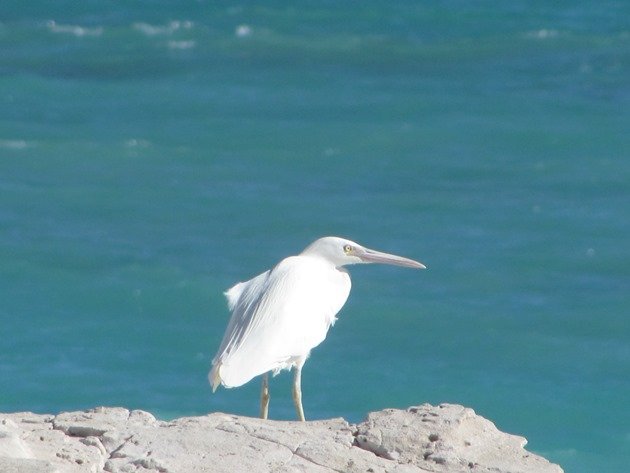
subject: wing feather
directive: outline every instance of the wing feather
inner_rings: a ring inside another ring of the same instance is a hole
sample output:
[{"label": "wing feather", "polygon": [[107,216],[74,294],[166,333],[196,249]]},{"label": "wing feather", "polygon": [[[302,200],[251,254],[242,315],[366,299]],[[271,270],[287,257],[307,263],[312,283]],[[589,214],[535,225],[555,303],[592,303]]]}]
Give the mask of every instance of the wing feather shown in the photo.
[{"label": "wing feather", "polygon": [[213,367],[209,377],[214,390],[220,384],[230,387],[240,386],[256,376],[269,371],[289,368],[299,359],[305,359],[312,348],[323,341],[329,328],[335,322],[335,316],[347,299],[350,289],[350,278],[345,270],[340,270],[320,259],[306,256],[294,256],[281,261],[274,269],[243,283],[239,283],[226,292],[232,315],[219,350],[213,361]]}]

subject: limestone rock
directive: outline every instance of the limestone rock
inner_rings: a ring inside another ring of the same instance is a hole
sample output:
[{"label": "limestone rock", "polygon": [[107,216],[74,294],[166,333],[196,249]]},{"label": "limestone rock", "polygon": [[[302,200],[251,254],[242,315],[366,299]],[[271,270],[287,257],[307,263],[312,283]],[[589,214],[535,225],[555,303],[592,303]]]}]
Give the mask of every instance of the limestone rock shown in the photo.
[{"label": "limestone rock", "polygon": [[543,458],[530,453],[523,449],[527,442],[525,438],[500,432],[491,421],[475,414],[473,410],[458,405],[442,404],[436,407],[425,404],[417,407],[410,407],[406,411],[389,409],[369,414],[366,420],[357,426],[356,435],[357,445],[374,453],[379,456],[403,463],[415,465],[427,471],[455,473],[472,471],[476,473],[497,472],[519,472],[526,473],[561,472],[560,467],[551,464]]},{"label": "limestone rock", "polygon": [[87,472],[198,473],[310,472],[387,473],[464,472],[559,473],[562,469],[524,450],[525,439],[500,432],[491,422],[460,406],[446,404],[435,407],[426,404],[404,410],[389,409],[369,414],[367,419],[359,425],[350,425],[343,418],[308,422],[268,421],[218,413],[197,417],[186,417],[167,422],[157,420],[149,413],[118,408],[98,408],[86,411],[64,413],[54,416],[26,413],[0,414],[0,472],[5,473],[72,473]]}]

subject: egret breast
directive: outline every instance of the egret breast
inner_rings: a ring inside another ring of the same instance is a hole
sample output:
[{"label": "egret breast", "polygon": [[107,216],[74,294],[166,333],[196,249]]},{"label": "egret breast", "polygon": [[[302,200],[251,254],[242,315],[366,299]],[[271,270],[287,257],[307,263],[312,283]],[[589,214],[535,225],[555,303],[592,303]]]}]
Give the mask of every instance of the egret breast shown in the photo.
[{"label": "egret breast", "polygon": [[297,256],[285,260],[273,270],[278,272],[278,277],[282,287],[283,301],[281,309],[280,339],[279,343],[283,348],[284,354],[289,357],[306,357],[312,348],[320,344],[325,338],[328,330],[335,321],[335,317],[346,301],[349,294],[351,285],[348,273],[344,270],[339,270],[330,264],[317,258],[302,256]]}]

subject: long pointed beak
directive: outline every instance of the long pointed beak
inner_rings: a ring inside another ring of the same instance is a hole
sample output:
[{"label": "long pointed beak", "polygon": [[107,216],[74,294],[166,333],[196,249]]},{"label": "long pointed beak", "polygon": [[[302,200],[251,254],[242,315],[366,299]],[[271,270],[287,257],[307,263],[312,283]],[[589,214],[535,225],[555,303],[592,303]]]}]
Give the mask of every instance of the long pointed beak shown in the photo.
[{"label": "long pointed beak", "polygon": [[378,263],[387,264],[420,269],[426,269],[425,265],[417,261],[407,258],[377,251],[365,248],[356,249],[355,255],[365,263]]}]

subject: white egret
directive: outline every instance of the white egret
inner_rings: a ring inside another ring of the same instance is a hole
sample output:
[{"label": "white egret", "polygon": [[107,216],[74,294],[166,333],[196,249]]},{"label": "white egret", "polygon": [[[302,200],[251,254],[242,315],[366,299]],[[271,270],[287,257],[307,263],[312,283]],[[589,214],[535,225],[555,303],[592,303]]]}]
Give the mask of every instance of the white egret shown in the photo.
[{"label": "white egret", "polygon": [[219,349],[213,360],[208,378],[214,392],[220,384],[228,388],[241,386],[256,376],[263,375],[260,416],[267,419],[269,399],[268,372],[276,374],[282,370],[294,368],[293,396],[298,418],[305,421],[301,397],[301,370],[311,350],[324,340],[328,330],[335,322],[337,314],[347,300],[351,287],[350,277],[344,266],[363,263],[381,263],[416,268],[426,268],[423,264],[410,259],[368,249],[352,241],[336,237],[324,237],[315,241],[298,255],[285,258],[273,268],[245,282],[238,283],[225,293],[232,314]]}]

